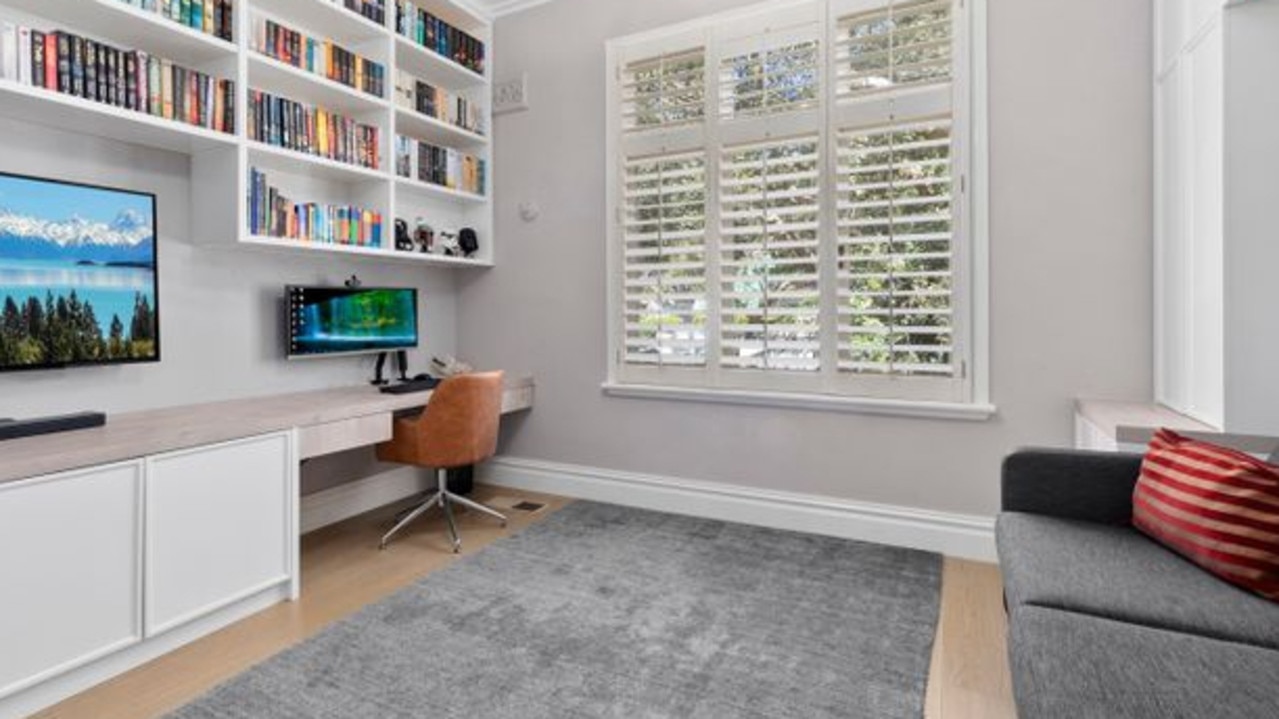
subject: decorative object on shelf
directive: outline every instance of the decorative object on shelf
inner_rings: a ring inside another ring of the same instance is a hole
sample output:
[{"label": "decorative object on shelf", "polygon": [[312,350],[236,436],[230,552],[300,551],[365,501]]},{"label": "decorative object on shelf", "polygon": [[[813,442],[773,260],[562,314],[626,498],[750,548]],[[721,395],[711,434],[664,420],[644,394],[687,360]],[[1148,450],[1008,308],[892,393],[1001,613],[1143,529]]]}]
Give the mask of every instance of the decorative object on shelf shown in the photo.
[{"label": "decorative object on shelf", "polygon": [[248,139],[287,149],[375,170],[381,168],[379,142],[380,130],[377,126],[365,124],[312,105],[301,103],[255,89],[250,92],[248,112]]},{"label": "decorative object on shelf", "polygon": [[417,217],[415,224],[415,228],[414,239],[419,252],[426,254],[432,253],[434,249],[435,239],[435,230],[421,217]]},{"label": "decorative object on shelf", "polygon": [[257,52],[281,62],[380,98],[384,97],[386,74],[384,66],[355,53],[327,39],[317,38],[285,26],[267,18],[260,18],[255,26],[254,45]]},{"label": "decorative object on shelf", "polygon": [[268,183],[266,174],[251,167],[248,212],[250,234],[309,242],[378,248],[382,246],[382,213],[370,209],[354,206],[313,203],[295,203]]},{"label": "decorative object on shelf", "polygon": [[349,289],[359,289],[364,285],[357,275],[353,274],[344,282],[344,286]]},{"label": "decorative object on shelf", "polygon": [[472,258],[479,249],[478,237],[476,231],[472,228],[467,227],[461,230],[458,237],[458,245],[465,257]]},{"label": "decorative object on shelf", "polygon": [[457,234],[450,232],[440,232],[438,238],[437,247],[439,252],[450,257],[457,257],[463,255],[457,241]]},{"label": "decorative object on shelf", "polygon": [[158,15],[182,25],[227,41],[234,41],[234,12],[232,0],[186,0],[179,2],[168,0],[118,0],[124,3]]},{"label": "decorative object on shelf", "polygon": [[60,30],[47,32],[5,21],[0,28],[0,79],[78,97],[90,101],[227,133],[234,134],[235,102],[235,82],[185,68],[143,51],[122,49]]},{"label": "decorative object on shelf", "polygon": [[397,250],[411,252],[416,249],[416,244],[409,232],[407,221],[400,219],[396,219],[395,224],[395,246]]},{"label": "decorative object on shelf", "polygon": [[424,48],[450,60],[479,75],[485,74],[486,50],[483,42],[436,17],[429,12],[417,7],[417,3],[397,0],[397,13],[396,32]]}]

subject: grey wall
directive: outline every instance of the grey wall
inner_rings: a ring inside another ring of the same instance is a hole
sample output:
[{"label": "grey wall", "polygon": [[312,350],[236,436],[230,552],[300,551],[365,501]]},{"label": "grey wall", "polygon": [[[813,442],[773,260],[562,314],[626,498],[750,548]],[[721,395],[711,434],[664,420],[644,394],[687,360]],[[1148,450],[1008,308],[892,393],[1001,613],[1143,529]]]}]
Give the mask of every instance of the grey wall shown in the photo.
[{"label": "grey wall", "polygon": [[[1071,402],[1074,397],[1148,398],[1151,393],[1151,9],[1145,0],[990,0],[992,394],[1000,415],[980,424],[604,397],[598,388],[606,376],[604,139],[605,39],[750,4],[753,0],[558,0],[497,22],[496,79],[529,73],[532,110],[496,120],[497,269],[459,279],[459,347],[478,364],[533,372],[540,387],[533,413],[508,425],[502,450],[506,455],[967,513],[992,514],[998,506],[998,462],[1008,450],[1024,444],[1066,445],[1071,441]],[[537,201],[544,213],[534,224],[520,221],[517,208],[522,201]]]},{"label": "grey wall", "polygon": [[[424,372],[430,355],[456,351],[454,276],[449,271],[234,248],[194,246],[188,242],[189,158],[184,155],[152,150],[0,119],[0,170],[150,191],[158,194],[162,363],[0,374],[0,417],[24,417],[92,409],[114,412],[360,383],[371,377],[371,360],[349,358],[285,362],[280,300],[285,283],[338,283],[355,271],[368,284],[419,287],[424,317],[422,348],[414,354],[413,367]],[[310,466],[303,479],[309,490],[376,472],[367,454],[360,462],[348,457],[335,459],[340,472]]]}]

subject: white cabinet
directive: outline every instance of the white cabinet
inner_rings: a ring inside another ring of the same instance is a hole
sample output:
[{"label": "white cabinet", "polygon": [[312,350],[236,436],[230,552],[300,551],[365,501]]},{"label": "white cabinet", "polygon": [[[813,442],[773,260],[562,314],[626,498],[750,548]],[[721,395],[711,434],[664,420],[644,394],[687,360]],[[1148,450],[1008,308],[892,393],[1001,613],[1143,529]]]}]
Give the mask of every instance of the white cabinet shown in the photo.
[{"label": "white cabinet", "polygon": [[1261,220],[1279,206],[1279,184],[1273,181],[1273,168],[1279,165],[1279,145],[1272,139],[1279,124],[1279,42],[1279,0],[1258,0],[1225,4],[1220,0],[1155,0],[1157,41],[1155,63],[1155,308],[1156,400],[1221,431],[1270,435],[1279,431],[1279,393],[1269,359],[1279,352],[1279,325],[1270,321],[1279,296],[1272,278],[1277,261],[1272,222]]},{"label": "white cabinet", "polygon": [[289,434],[283,433],[153,457],[146,462],[146,628],[148,637],[285,582],[295,575],[297,532],[295,528],[296,470]]},{"label": "white cabinet", "polygon": [[142,640],[142,531],[141,512],[142,470],[140,461],[0,485],[0,623],[0,698]]}]

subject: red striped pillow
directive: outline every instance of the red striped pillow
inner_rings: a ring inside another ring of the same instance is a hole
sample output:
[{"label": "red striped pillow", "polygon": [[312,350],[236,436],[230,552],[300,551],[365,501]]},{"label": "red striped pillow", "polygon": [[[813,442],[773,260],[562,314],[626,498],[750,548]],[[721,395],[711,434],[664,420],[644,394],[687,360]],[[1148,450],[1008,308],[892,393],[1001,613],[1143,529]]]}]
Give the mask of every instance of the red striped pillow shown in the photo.
[{"label": "red striped pillow", "polygon": [[1279,468],[1240,452],[1180,436],[1163,428],[1155,434],[1146,453],[1134,495],[1133,522],[1136,528],[1218,577],[1275,601],[1279,601]]}]

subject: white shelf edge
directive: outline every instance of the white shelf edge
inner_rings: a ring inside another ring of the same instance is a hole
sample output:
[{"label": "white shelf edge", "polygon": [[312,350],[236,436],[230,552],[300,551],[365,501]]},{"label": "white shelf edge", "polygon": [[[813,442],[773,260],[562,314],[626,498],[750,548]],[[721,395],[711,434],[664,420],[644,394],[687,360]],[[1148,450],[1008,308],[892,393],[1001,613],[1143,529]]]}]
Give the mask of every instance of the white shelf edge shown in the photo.
[{"label": "white shelf edge", "polygon": [[289,161],[295,161],[301,164],[319,167],[335,172],[348,175],[361,181],[384,181],[390,178],[383,170],[367,168],[362,166],[330,159],[320,156],[269,144],[259,140],[246,139],[243,141],[250,152],[276,156]]},{"label": "white shelf edge", "polygon": [[140,21],[176,34],[228,57],[236,55],[240,49],[237,44],[212,34],[199,31],[173,20],[164,17],[158,12],[147,11],[119,0],[95,0],[99,5],[132,17]]},{"label": "white shelf edge", "polygon": [[395,181],[404,187],[445,198],[460,200],[477,204],[484,204],[489,202],[489,196],[470,193],[406,177],[396,176]]},{"label": "white shelf edge", "polygon": [[[490,141],[488,136],[482,135],[450,123],[401,106],[395,106],[396,117],[408,117],[410,123],[419,122],[437,129],[441,133],[454,137],[458,141],[474,145],[487,146]],[[396,134],[404,134],[403,129],[397,121]]]},{"label": "white shelf edge", "polygon": [[441,266],[487,268],[494,266],[490,261],[446,256],[404,252],[386,248],[376,248],[363,246],[319,243],[249,234],[239,238],[239,244],[277,249],[287,251],[324,253],[350,255],[399,262],[411,262]]},{"label": "white shelf edge", "polygon": [[[215,130],[147,113],[89,100],[78,96],[7,80],[0,80],[0,93],[10,93],[57,105],[62,105],[98,115],[105,119],[149,126],[171,133],[210,143],[233,147],[239,142],[239,135]],[[93,136],[111,138],[111,134],[82,132]],[[22,120],[22,117],[8,114],[0,108],[0,114]],[[172,145],[146,145],[166,149]],[[140,144],[129,140],[121,140],[133,144]],[[35,121],[27,118],[28,123]]]},{"label": "white shelf edge", "polygon": [[[255,49],[249,49],[247,53],[251,74],[253,64],[278,72],[284,73],[304,83],[308,83],[328,91],[338,93],[351,99],[353,103],[365,106],[361,109],[356,109],[357,112],[383,110],[390,108],[390,102],[384,98],[364,92],[323,76],[289,64],[274,58]],[[327,110],[333,110],[329,103],[302,99],[312,104],[323,107]],[[262,89],[252,82],[249,85],[250,89]],[[287,95],[290,93],[272,92],[278,95]],[[297,97],[288,98],[297,102]]]}]

